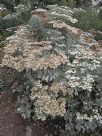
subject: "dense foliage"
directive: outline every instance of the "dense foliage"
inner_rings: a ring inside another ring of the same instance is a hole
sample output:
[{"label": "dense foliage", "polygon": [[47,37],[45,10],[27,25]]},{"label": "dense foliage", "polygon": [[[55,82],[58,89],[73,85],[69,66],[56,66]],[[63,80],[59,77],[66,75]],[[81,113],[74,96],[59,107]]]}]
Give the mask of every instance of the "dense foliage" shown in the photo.
[{"label": "dense foliage", "polygon": [[6,4],[6,7],[13,11],[14,11],[14,6],[19,4],[23,4],[28,5],[29,4],[33,7],[31,8],[35,8],[35,6],[42,7],[46,7],[44,6],[49,5],[58,4],[63,5],[61,4],[73,7],[78,7],[83,6],[81,7],[86,7],[90,5],[91,5],[91,0],[1,0],[0,3],[4,4],[5,6]]},{"label": "dense foliage", "polygon": [[[78,0],[80,1],[72,0],[60,0],[56,1],[45,0],[41,1],[41,0],[36,1],[30,0],[15,0],[10,3],[16,8],[12,9],[16,12],[7,15],[0,20],[0,30],[2,30],[16,26],[18,26],[14,34],[6,39],[4,49],[3,47],[4,55],[2,61],[0,65],[3,69],[4,67],[14,69],[17,73],[13,74],[15,79],[18,72],[22,76],[23,82],[17,82],[13,85],[9,84],[14,92],[20,94],[17,103],[18,108],[17,111],[21,114],[24,119],[28,118],[29,119],[45,121],[49,118],[55,120],[58,116],[58,118],[62,119],[65,127],[62,131],[61,136],[101,136],[102,130],[102,50],[99,43],[95,40],[93,35],[87,32],[82,31],[84,30],[87,31],[92,28],[100,31],[102,28],[101,11],[98,15],[93,9],[88,9],[87,11],[78,9],[71,9],[70,7],[54,5],[46,6],[49,4],[55,4],[56,2],[60,5],[62,2],[64,6],[65,5],[69,5],[72,7],[77,6],[89,5],[90,1]],[[3,91],[5,86],[4,82],[6,82],[5,77],[1,72],[0,74],[0,87]],[[9,5],[9,0],[2,1],[5,5]],[[39,6],[47,9],[35,9]],[[70,26],[70,24],[78,27],[82,29]],[[1,34],[5,36],[5,32]],[[33,12],[30,11],[35,8]]]},{"label": "dense foliage", "polygon": [[101,35],[102,27],[102,23],[101,12],[101,8],[100,11],[99,10],[98,12],[99,8],[88,8],[87,10],[77,11],[75,12],[74,17],[77,18],[78,22],[75,24],[73,25],[76,27],[80,28],[85,31],[91,30],[89,31],[92,32],[94,35],[96,40],[102,40],[102,33]]},{"label": "dense foliage", "polygon": [[97,9],[94,9],[90,8],[85,11],[83,11],[75,13],[75,15],[74,15],[78,20],[77,24],[76,22],[76,27],[78,27],[86,31],[90,30],[91,29],[99,30],[102,31],[102,21],[101,17],[98,16],[101,16],[101,12],[100,10],[100,14],[98,14]]},{"label": "dense foliage", "polygon": [[46,120],[49,116],[54,120],[57,116],[62,117],[65,121],[65,128],[64,132],[62,132],[61,136],[77,136],[81,135],[84,136],[88,135],[93,136],[100,136],[101,132],[102,125],[102,121],[101,92],[101,76],[102,58],[101,51],[97,52],[98,44],[94,39],[92,35],[70,26],[66,24],[70,22],[75,23],[77,20],[72,17],[75,11],[70,8],[62,6],[63,7],[59,7],[55,6],[48,6],[49,11],[39,9],[34,11],[29,23],[27,26],[23,26],[12,36],[7,39],[8,41],[7,45],[4,48],[5,55],[2,61],[2,65],[5,65],[17,70],[22,73],[25,80],[24,84],[19,84],[13,87],[13,90],[21,94],[18,100],[18,112],[25,118],[31,118],[35,120],[39,119],[42,120]]}]

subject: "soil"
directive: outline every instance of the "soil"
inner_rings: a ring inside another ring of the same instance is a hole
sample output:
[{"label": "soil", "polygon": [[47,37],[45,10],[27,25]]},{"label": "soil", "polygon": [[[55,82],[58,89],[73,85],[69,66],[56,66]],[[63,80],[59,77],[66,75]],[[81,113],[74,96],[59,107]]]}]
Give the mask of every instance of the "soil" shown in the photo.
[{"label": "soil", "polygon": [[59,136],[59,133],[55,126],[50,126],[43,122],[41,123],[36,123],[32,121],[28,120],[24,120],[20,115],[21,114],[18,114],[16,110],[17,108],[15,103],[17,96],[18,95],[11,93],[13,92],[7,91],[6,92],[2,92],[0,95],[0,136]]},{"label": "soil", "polygon": [[20,115],[16,113],[16,110],[15,105],[12,100],[12,95],[13,94],[9,93],[5,92],[7,93],[1,93],[0,96],[0,136],[24,136],[25,126],[24,121],[20,116]]}]

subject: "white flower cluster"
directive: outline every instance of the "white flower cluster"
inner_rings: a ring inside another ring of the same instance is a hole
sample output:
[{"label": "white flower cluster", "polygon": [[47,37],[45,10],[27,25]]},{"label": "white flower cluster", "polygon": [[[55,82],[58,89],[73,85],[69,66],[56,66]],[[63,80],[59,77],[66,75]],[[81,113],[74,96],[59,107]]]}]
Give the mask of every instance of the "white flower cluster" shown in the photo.
[{"label": "white flower cluster", "polygon": [[68,70],[66,73],[67,77],[66,75],[66,78],[69,79],[68,84],[73,88],[77,87],[81,88],[85,90],[87,89],[88,91],[92,91],[92,84],[94,81],[93,76],[89,74],[85,75],[87,76],[82,76],[78,75],[80,76],[75,76],[74,73],[76,74],[76,72],[74,71]]},{"label": "white flower cluster", "polygon": [[95,119],[99,121],[101,125],[102,123],[102,116],[98,113],[94,115],[89,117],[87,114],[80,114],[79,112],[75,115],[77,115],[77,120],[89,120],[87,121],[91,122]]},{"label": "white flower cluster", "polygon": [[66,20],[73,23],[76,23],[78,21],[76,19],[72,17],[72,15],[74,12],[75,11],[70,8],[65,6],[60,6],[59,8],[56,4],[55,6],[49,6],[51,7],[48,6],[49,9],[50,7],[50,14],[52,18],[59,18],[61,20]]},{"label": "white flower cluster", "polygon": [[[34,101],[35,111],[36,115],[38,119],[46,120],[46,117],[50,115],[50,116],[54,117],[60,115],[60,116],[64,116],[64,115],[66,112],[66,100],[65,98],[61,98],[61,96],[59,99],[55,99],[57,98],[58,89],[60,91],[62,90],[65,96],[67,91],[65,87],[65,86],[59,84],[61,83],[54,83],[51,87],[50,89],[48,86],[42,86],[42,84],[40,84],[39,80],[34,87],[33,87],[31,91],[32,91],[31,96],[31,100]],[[52,93],[56,94],[54,96],[56,97],[53,97]]]},{"label": "white flower cluster", "polygon": [[91,91],[92,89],[92,84],[94,81],[94,77],[98,76],[94,74],[94,70],[95,70],[100,67],[101,67],[101,55],[98,55],[98,53],[96,53],[90,49],[90,46],[82,44],[81,42],[81,45],[79,40],[79,44],[75,44],[74,46],[74,44],[68,47],[68,52],[69,56],[74,56],[73,62],[68,62],[68,70],[66,72],[66,78],[68,79],[68,83],[71,87],[76,88],[74,87],[79,87],[85,90]]},{"label": "white flower cluster", "polygon": [[2,62],[1,66],[6,65],[13,68],[19,70],[17,71],[21,71],[26,68],[32,68],[34,70],[39,69],[37,68],[44,69],[42,68],[47,69],[47,67],[54,68],[55,68],[63,63],[63,64],[67,62],[67,57],[63,54],[56,54],[52,53],[48,58],[40,57],[38,56],[42,54],[42,50],[43,51],[51,50],[52,48],[51,42],[49,41],[34,42],[30,42],[31,39],[27,36],[30,35],[30,34],[25,26],[24,26],[19,29],[18,30],[15,35],[8,38],[7,39],[7,43],[8,43],[4,48],[4,50],[5,54],[3,60],[2,58]]}]

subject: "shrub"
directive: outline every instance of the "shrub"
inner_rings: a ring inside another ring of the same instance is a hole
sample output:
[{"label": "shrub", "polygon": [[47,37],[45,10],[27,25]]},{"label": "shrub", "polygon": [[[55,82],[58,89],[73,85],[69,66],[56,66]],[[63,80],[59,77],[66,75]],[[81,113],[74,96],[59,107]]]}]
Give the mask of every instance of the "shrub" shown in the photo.
[{"label": "shrub", "polygon": [[14,0],[0,0],[0,3],[5,5],[9,10],[14,11],[14,5],[12,4],[14,4],[13,1]]},{"label": "shrub", "polygon": [[[15,69],[22,73],[26,79],[23,84],[17,84],[15,90],[21,94],[18,103],[19,107],[18,110],[24,118],[29,118],[42,120],[46,120],[49,116],[54,119],[57,117],[62,117],[65,121],[65,128],[64,132],[62,132],[61,136],[94,136],[101,136],[102,120],[102,83],[102,50],[96,50],[99,46],[97,42],[93,39],[93,35],[70,26],[66,24],[64,19],[60,20],[58,16],[54,17],[50,16],[51,17],[48,23],[50,24],[48,28],[44,28],[42,18],[38,16],[33,16],[30,21],[30,26],[32,31],[38,35],[38,37],[42,33],[44,40],[35,42],[35,39],[31,37],[30,38],[31,34],[26,26],[22,26],[13,36],[9,37],[8,43],[4,48],[4,57],[1,65],[6,65]],[[74,11],[67,7],[63,6],[59,7],[55,6],[49,6],[54,8],[50,9],[49,14],[58,15],[57,13],[62,13],[63,17],[66,17],[66,13],[70,12],[69,13],[69,19],[72,20],[71,13]],[[41,29],[40,33],[37,32]]]},{"label": "shrub", "polygon": [[73,8],[77,5],[76,4],[75,0],[61,0],[61,4],[65,6],[69,6],[69,7]]},{"label": "shrub", "polygon": [[80,11],[74,14],[74,16],[77,20],[78,18],[78,21],[75,25],[75,26],[84,30],[85,31],[87,31],[91,29],[100,30],[102,30],[102,21],[97,14],[95,10],[96,9],[88,9],[85,11],[80,12],[82,11]]},{"label": "shrub", "polygon": [[100,9],[99,14],[100,19],[102,20],[102,9]]},{"label": "shrub", "polygon": [[12,27],[14,27],[18,25],[26,23],[30,18],[31,15],[29,9],[25,8],[27,7],[24,8],[24,5],[20,5],[22,6],[18,5],[20,6],[16,7],[17,11],[16,13],[10,14],[9,14],[1,19],[0,22],[0,30],[6,29]]},{"label": "shrub", "polygon": [[[3,30],[1,31],[0,32],[0,42],[6,40],[7,37],[13,34],[13,31],[9,31],[5,30],[6,31]],[[0,47],[1,47],[1,46],[0,45]]]}]

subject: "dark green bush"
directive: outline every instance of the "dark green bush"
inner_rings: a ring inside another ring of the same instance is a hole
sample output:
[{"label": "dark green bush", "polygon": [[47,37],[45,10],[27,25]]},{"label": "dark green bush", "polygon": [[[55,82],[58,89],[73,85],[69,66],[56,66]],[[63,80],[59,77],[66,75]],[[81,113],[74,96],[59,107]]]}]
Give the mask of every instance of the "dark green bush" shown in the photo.
[{"label": "dark green bush", "polygon": [[10,14],[9,14],[1,19],[0,22],[0,30],[3,30],[8,28],[17,26],[18,25],[23,24],[29,20],[31,15],[29,10],[28,9],[27,10],[25,6],[25,9],[21,9],[23,8],[21,4],[21,8],[20,6],[21,10],[19,9],[16,13]]},{"label": "dark green bush", "polygon": [[72,7],[72,8],[76,6],[76,4],[75,0],[61,0],[61,4],[67,6]]},{"label": "dark green bush", "polygon": [[85,31],[92,29],[98,30],[102,30],[102,21],[97,14],[94,9],[87,9],[86,11],[82,11],[81,13],[81,11],[74,14],[74,16],[77,20],[78,18],[78,22],[75,24],[75,26],[84,30]]},{"label": "dark green bush", "polygon": [[7,8],[8,9],[12,11],[14,11],[14,5],[12,4],[14,4],[13,0],[0,0],[0,4],[4,4]]},{"label": "dark green bush", "polygon": [[99,41],[97,40],[102,40],[102,32],[100,31],[96,31],[94,32],[93,33],[93,34],[96,40]]},{"label": "dark green bush", "polygon": [[[1,32],[0,30],[0,42],[4,41],[7,37],[13,34],[13,31],[2,30]],[[0,47],[3,47],[1,45],[0,43]]]},{"label": "dark green bush", "polygon": [[99,13],[99,16],[101,20],[102,18],[102,8]]}]

